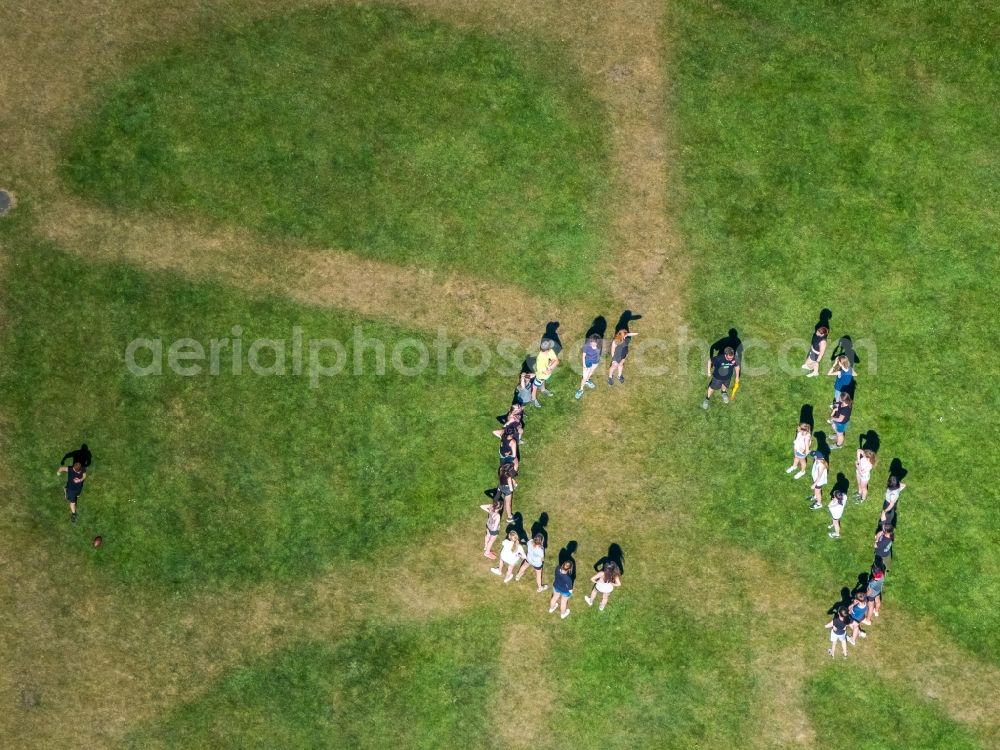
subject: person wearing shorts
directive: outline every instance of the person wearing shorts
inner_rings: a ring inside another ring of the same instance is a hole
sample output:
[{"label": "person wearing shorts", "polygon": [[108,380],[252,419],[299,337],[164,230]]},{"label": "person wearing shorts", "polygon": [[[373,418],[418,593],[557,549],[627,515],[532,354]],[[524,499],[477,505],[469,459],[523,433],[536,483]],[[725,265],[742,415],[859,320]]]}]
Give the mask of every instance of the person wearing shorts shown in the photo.
[{"label": "person wearing shorts", "polygon": [[589,596],[585,596],[585,600],[588,606],[592,606],[596,597],[597,592],[603,595],[599,608],[603,612],[610,596],[616,587],[621,586],[620,576],[620,572],[616,563],[612,561],[608,561],[601,570],[590,579],[595,584],[594,588]]},{"label": "person wearing shorts", "polygon": [[515,581],[519,581],[526,572],[529,566],[534,569],[536,580],[536,592],[543,592],[548,586],[542,583],[542,573],[544,562],[545,551],[544,544],[544,536],[538,532],[527,544],[525,560],[515,578]]},{"label": "person wearing shorts", "polygon": [[867,500],[868,488],[872,471],[877,461],[877,455],[872,451],[868,449],[858,449],[856,455],[856,478],[858,485],[858,490],[855,494],[855,500],[859,503],[863,503]]},{"label": "person wearing shorts", "polygon": [[842,393],[835,405],[832,417],[828,422],[834,428],[836,435],[836,443],[830,447],[833,449],[839,449],[843,448],[845,440],[845,435],[848,428],[853,408],[853,401],[851,396],[847,393]]},{"label": "person wearing shorts", "polygon": [[639,334],[622,329],[616,332],[611,344],[611,365],[609,366],[608,381],[608,386],[613,385],[614,381],[614,377],[617,372],[619,384],[624,384],[623,366],[628,356],[631,338]]},{"label": "person wearing shorts", "polygon": [[858,638],[867,638],[865,631],[862,630],[860,626],[867,619],[870,606],[864,591],[857,591],[849,608],[849,612],[851,619],[852,637],[847,638],[853,646]]},{"label": "person wearing shorts", "polygon": [[582,375],[580,385],[575,395],[576,400],[582,398],[585,388],[593,389],[596,387],[591,378],[594,372],[600,363],[603,345],[600,336],[596,334],[591,334],[585,343],[582,352]]},{"label": "person wearing shorts", "polygon": [[543,339],[540,345],[540,350],[535,359],[534,376],[532,383],[532,398],[531,402],[537,409],[542,407],[537,398],[539,392],[549,396],[555,395],[547,387],[547,382],[560,362],[552,341],[548,339]]},{"label": "person wearing shorts", "polygon": [[829,329],[824,325],[820,324],[815,328],[807,357],[801,368],[809,371],[807,377],[814,377],[818,376],[819,368],[819,364],[825,352],[827,345],[827,337],[829,333]]},{"label": "person wearing shorts", "polygon": [[492,552],[498,533],[501,520],[501,512],[503,505],[500,500],[494,500],[493,503],[481,505],[481,509],[488,513],[485,529],[486,531],[484,542],[484,556],[490,559],[496,560],[496,554]]},{"label": "person wearing shorts", "polygon": [[812,489],[813,493],[811,496],[813,503],[810,509],[817,510],[822,507],[822,491],[828,480],[828,463],[825,457],[820,451],[816,450],[811,453],[813,459],[812,474]]},{"label": "person wearing shorts", "polygon": [[498,469],[498,485],[493,500],[502,502],[503,507],[508,523],[511,522],[513,516],[512,509],[512,494],[517,485],[515,478],[517,475],[517,471],[512,463],[503,463],[502,461]]},{"label": "person wearing shorts", "polygon": [[836,360],[828,373],[828,376],[836,376],[834,387],[834,401],[830,408],[835,407],[843,392],[854,380],[855,374],[850,358],[846,355],[841,354]]},{"label": "person wearing shorts", "polygon": [[897,525],[896,520],[898,501],[901,493],[907,486],[894,476],[890,476],[887,482],[887,486],[882,510],[880,516],[879,525],[889,524],[894,527]]},{"label": "person wearing shorts", "polygon": [[892,550],[894,539],[894,528],[890,525],[886,524],[875,536],[874,545],[874,565],[877,569],[886,570],[889,566],[888,562],[892,556]]},{"label": "person wearing shorts", "polygon": [[570,613],[568,606],[569,599],[572,595],[573,585],[573,563],[569,559],[560,565],[555,573],[553,587],[553,594],[550,600],[549,613],[553,613],[559,606],[561,619],[568,617]]},{"label": "person wearing shorts", "polygon": [[869,604],[869,612],[868,617],[862,624],[871,624],[871,617],[879,617],[881,598],[884,582],[884,571],[876,568],[869,580],[866,592],[866,599]]},{"label": "person wearing shorts", "polygon": [[843,655],[846,660],[847,656],[847,630],[850,621],[850,617],[846,607],[840,607],[829,623],[824,627],[831,630],[830,637],[831,648],[827,651],[832,657],[835,657],[835,652],[838,641],[842,645]]},{"label": "person wearing shorts", "polygon": [[504,583],[508,583],[513,579],[515,566],[526,556],[516,530],[510,530],[502,544],[500,556],[500,562],[497,567],[491,568],[491,572],[497,575],[502,575],[504,565],[508,566],[507,574],[504,579]]},{"label": "person wearing shorts", "polygon": [[793,441],[793,463],[786,469],[786,473],[791,473],[797,469],[798,471],[793,478],[797,480],[804,476],[807,471],[807,462],[813,440],[812,431],[808,423],[800,423]]},{"label": "person wearing shorts", "polygon": [[77,519],[77,503],[83,490],[84,482],[87,478],[87,474],[81,462],[76,462],[71,466],[60,466],[57,470],[57,474],[67,473],[67,480],[64,492],[65,498],[69,504],[70,516],[71,523],[76,523]]},{"label": "person wearing shorts", "polygon": [[702,405],[702,409],[708,409],[711,396],[717,390],[721,391],[723,403],[729,404],[729,388],[735,374],[735,382],[739,383],[741,364],[733,347],[726,347],[723,351],[708,360],[707,373],[710,378],[710,382]]},{"label": "person wearing shorts", "polygon": [[833,522],[827,527],[831,530],[828,535],[831,539],[840,539],[840,520],[843,515],[846,503],[846,496],[844,492],[835,489],[831,494],[831,498],[828,507]]}]

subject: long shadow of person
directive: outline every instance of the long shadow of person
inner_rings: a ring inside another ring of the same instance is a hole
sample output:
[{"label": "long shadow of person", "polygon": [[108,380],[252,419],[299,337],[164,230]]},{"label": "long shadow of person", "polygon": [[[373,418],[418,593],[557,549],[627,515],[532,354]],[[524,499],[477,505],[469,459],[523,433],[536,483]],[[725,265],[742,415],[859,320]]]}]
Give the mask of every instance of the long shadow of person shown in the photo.
[{"label": "long shadow of person", "polygon": [[617,566],[621,574],[624,574],[624,555],[621,547],[616,543],[612,543],[609,547],[607,554],[598,560],[593,567],[595,571],[599,571],[603,569],[605,564],[609,562],[614,562]]},{"label": "long shadow of person", "polygon": [[831,361],[835,361],[842,354],[847,356],[852,365],[858,365],[861,361],[854,347],[852,339],[850,335],[845,335],[840,338],[835,346],[834,346],[830,355]]},{"label": "long shadow of person", "polygon": [[543,538],[543,547],[547,549],[548,541],[548,534],[547,527],[549,520],[548,512],[542,512],[537,520],[532,524],[530,533],[532,538],[539,534],[541,534]]},{"label": "long shadow of person", "polygon": [[815,327],[817,328],[822,326],[828,329],[830,328],[830,322],[832,318],[832,311],[826,308],[825,308],[820,311],[818,321]]},{"label": "long shadow of person", "polygon": [[572,563],[572,568],[570,572],[571,579],[575,582],[576,574],[576,562],[573,556],[577,549],[578,543],[574,540],[572,540],[564,547],[559,551],[558,560],[558,565],[561,567],[563,563],[568,561]]},{"label": "long shadow of person", "polygon": [[889,470],[890,476],[894,476],[901,481],[905,478],[908,473],[908,469],[905,469],[900,458],[896,457],[891,460]]},{"label": "long shadow of person", "polygon": [[528,538],[523,523],[523,515],[519,512],[515,512],[505,529],[504,538],[509,534],[511,530],[515,530],[522,545],[527,544]]},{"label": "long shadow of person", "polygon": [[812,404],[803,404],[800,410],[799,419],[799,424],[808,424],[811,432],[815,427],[813,408]]},{"label": "long shadow of person", "polygon": [[732,347],[736,354],[737,360],[741,362],[743,350],[743,343],[739,337],[737,329],[731,328],[726,335],[715,342],[710,347],[709,357],[713,358],[723,351],[728,347]]},{"label": "long shadow of person", "polygon": [[85,442],[80,448],[66,453],[62,458],[60,462],[60,466],[64,465],[69,458],[69,465],[79,462],[85,470],[92,464],[92,454]]},{"label": "long shadow of person", "polygon": [[600,315],[595,317],[587,331],[584,338],[588,339],[592,336],[598,336],[602,341],[606,338],[607,328],[607,322],[604,316]]},{"label": "long shadow of person", "polygon": [[877,454],[880,448],[880,437],[875,430],[870,430],[859,435],[859,448],[863,450],[870,450]]},{"label": "long shadow of person", "polygon": [[842,492],[846,495],[849,489],[849,480],[842,472],[838,472],[835,482],[830,492]]},{"label": "long shadow of person", "polygon": [[823,430],[815,432],[815,436],[817,443],[816,451],[822,454],[825,460],[829,461],[831,451],[826,434]]},{"label": "long shadow of person", "polygon": [[840,596],[840,600],[836,601],[827,611],[827,614],[831,615],[835,615],[840,607],[848,607],[853,599],[851,588],[845,586],[841,588]]},{"label": "long shadow of person", "polygon": [[857,582],[851,592],[852,599],[859,592],[867,591],[867,587],[871,577],[871,573],[862,572],[858,574]]},{"label": "long shadow of person", "polygon": [[615,326],[614,330],[615,334],[619,331],[624,330],[628,331],[630,322],[632,321],[641,319],[643,315],[634,313],[630,310],[626,309],[621,314]]},{"label": "long shadow of person", "polygon": [[559,321],[551,321],[546,324],[546,326],[541,338],[541,341],[550,340],[553,345],[553,350],[557,355],[561,353],[562,349],[562,344],[558,333],[558,329],[560,325]]}]

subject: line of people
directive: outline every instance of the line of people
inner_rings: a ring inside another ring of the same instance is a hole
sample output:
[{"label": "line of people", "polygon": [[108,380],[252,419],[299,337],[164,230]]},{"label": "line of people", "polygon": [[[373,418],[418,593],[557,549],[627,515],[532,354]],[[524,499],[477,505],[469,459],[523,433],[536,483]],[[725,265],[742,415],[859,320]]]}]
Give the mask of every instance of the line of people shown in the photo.
[{"label": "line of people", "polygon": [[[492,502],[479,506],[487,513],[483,555],[491,561],[499,558],[493,550],[499,536],[502,523],[506,523],[498,564],[489,570],[507,583],[520,581],[532,569],[538,594],[550,588],[543,578],[547,538],[544,527],[548,517],[545,513],[533,527],[530,538],[524,533],[519,514],[513,512],[513,497],[521,464],[521,447],[525,442],[525,410],[529,407],[542,408],[538,395],[554,396],[547,383],[560,363],[561,344],[550,326],[540,343],[538,353],[526,361],[515,387],[513,399],[500,429],[493,431],[500,441],[496,488],[492,492]],[[583,599],[590,607],[600,598],[598,609],[603,611],[612,592],[621,585],[623,565],[619,546],[612,545],[608,555],[599,562],[591,579],[592,592]],[[569,553],[561,554],[553,579],[548,612],[553,613],[558,609],[563,620],[570,615],[569,601],[572,596],[576,575],[575,561]],[[597,388],[592,379],[604,357],[604,341],[598,318],[586,336],[581,353],[581,381],[574,398],[581,399],[586,390]],[[638,318],[626,310],[611,342],[607,384],[624,384],[624,366],[631,338],[638,334],[628,330],[628,321]]]}]

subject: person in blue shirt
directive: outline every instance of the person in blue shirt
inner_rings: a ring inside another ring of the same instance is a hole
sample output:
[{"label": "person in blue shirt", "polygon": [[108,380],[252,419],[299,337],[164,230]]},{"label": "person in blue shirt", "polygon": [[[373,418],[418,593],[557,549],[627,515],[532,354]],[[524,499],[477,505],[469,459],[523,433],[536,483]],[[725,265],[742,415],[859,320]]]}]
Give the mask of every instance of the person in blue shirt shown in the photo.
[{"label": "person in blue shirt", "polygon": [[836,376],[834,387],[834,401],[830,408],[834,409],[839,402],[843,391],[853,382],[856,374],[850,359],[847,355],[841,354],[835,361],[827,376]]},{"label": "person in blue shirt", "polygon": [[549,613],[553,613],[558,606],[560,610],[560,617],[564,619],[569,616],[568,602],[573,590],[573,562],[567,559],[556,569],[553,586],[553,594],[550,601]]}]

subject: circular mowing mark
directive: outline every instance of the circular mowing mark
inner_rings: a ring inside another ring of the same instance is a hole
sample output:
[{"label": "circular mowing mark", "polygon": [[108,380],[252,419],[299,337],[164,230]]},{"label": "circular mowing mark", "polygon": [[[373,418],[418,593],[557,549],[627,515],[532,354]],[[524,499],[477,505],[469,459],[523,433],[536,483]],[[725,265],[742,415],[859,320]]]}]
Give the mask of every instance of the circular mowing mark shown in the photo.
[{"label": "circular mowing mark", "polygon": [[0,217],[6,215],[16,204],[16,202],[13,194],[6,190],[0,189]]}]

